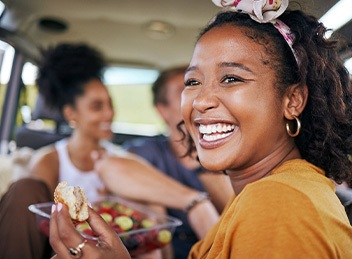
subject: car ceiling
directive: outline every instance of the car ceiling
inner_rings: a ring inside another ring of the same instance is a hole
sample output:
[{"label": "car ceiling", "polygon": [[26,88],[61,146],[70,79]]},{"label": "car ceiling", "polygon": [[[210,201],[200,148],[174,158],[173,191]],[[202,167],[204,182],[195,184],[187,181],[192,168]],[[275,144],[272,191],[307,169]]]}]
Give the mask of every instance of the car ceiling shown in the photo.
[{"label": "car ceiling", "polygon": [[[38,47],[45,47],[61,42],[86,42],[100,49],[105,55],[110,63],[118,65],[157,68],[164,68],[189,62],[198,32],[220,9],[209,0],[143,0],[136,1],[126,0],[4,0],[7,10],[1,18],[0,25],[8,31],[13,32],[22,40],[17,42],[34,57],[38,54]],[[290,6],[295,9],[299,8],[319,18],[338,1],[332,0],[300,0],[291,2]],[[162,21],[172,25],[174,33],[165,39],[160,39],[160,33],[152,34],[153,38],[147,36],[143,29],[149,21]],[[68,26],[66,31],[58,31],[41,26],[40,22],[44,17],[64,22]],[[338,31],[349,44],[351,50],[352,27],[351,22]]]}]

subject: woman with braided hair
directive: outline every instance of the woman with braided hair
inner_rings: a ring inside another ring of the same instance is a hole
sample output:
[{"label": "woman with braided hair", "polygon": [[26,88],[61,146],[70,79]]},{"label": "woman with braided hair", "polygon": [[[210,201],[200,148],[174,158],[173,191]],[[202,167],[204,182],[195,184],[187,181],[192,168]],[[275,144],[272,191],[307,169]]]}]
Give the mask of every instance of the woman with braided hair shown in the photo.
[{"label": "woman with braided hair", "polygon": [[[215,4],[227,9],[217,15],[201,33],[198,39],[188,68],[185,74],[185,88],[182,94],[182,108],[183,122],[186,127],[190,153],[196,148],[201,165],[209,171],[224,171],[230,178],[235,195],[227,205],[216,225],[191,249],[190,258],[352,258],[352,229],[343,206],[336,195],[334,181],[352,183],[352,163],[348,156],[352,153],[352,88],[347,71],[336,53],[335,42],[324,38],[326,28],[315,18],[300,11],[287,11],[288,1],[212,0]],[[65,258],[69,247],[74,247],[83,241],[68,219],[66,208],[59,204],[53,207],[51,226],[51,243],[60,258]],[[82,251],[82,258],[97,258],[102,255],[106,258],[129,258],[119,240],[113,237],[112,231],[99,220],[94,212],[90,211],[89,223],[98,231],[104,246],[98,248],[87,244]],[[207,216],[207,203],[195,199],[187,213],[190,223],[197,227]],[[187,208],[187,194],[173,192],[169,185],[168,192],[159,195],[159,202],[172,199],[185,200],[184,204],[178,203],[180,209]],[[152,199],[148,192],[158,192],[148,185],[145,189],[143,199]],[[62,230],[73,234],[68,237],[60,234]],[[115,192],[128,193],[117,186]],[[109,171],[101,176],[109,179]]]}]

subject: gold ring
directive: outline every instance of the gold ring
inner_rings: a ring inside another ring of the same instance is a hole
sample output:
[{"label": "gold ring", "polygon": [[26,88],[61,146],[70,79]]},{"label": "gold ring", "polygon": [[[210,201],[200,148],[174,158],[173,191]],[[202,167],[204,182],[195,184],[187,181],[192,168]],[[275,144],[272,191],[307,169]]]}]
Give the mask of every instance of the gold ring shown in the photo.
[{"label": "gold ring", "polygon": [[82,250],[85,245],[87,241],[88,240],[84,240],[83,242],[79,244],[76,248],[69,248],[69,252],[72,258],[80,258],[82,255]]}]

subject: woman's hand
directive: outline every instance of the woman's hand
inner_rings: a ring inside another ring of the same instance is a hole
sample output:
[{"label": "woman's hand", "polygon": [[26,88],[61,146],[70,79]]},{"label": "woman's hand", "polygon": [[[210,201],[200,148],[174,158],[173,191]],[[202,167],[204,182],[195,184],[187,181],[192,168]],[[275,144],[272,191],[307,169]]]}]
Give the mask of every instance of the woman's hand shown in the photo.
[{"label": "woman's hand", "polygon": [[[87,243],[85,240],[76,230],[68,213],[67,207],[60,203],[53,206],[50,222],[50,243],[52,247],[57,254],[54,258],[68,259],[77,258],[99,258],[110,259],[108,258],[121,259],[130,258],[129,254],[122,242],[113,230],[93,209],[89,208],[89,217],[87,221],[98,237],[99,240],[98,245],[89,241]],[[71,254],[77,254],[76,257]]]}]

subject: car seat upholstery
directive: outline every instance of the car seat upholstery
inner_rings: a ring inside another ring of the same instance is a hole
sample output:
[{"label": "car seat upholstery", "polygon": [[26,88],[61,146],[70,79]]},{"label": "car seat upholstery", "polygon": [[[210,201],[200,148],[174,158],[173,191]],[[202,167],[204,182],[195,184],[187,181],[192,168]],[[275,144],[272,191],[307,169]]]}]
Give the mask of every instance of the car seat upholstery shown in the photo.
[{"label": "car seat upholstery", "polygon": [[[63,138],[67,137],[71,134],[72,130],[59,111],[48,107],[45,103],[41,95],[38,96],[34,110],[32,114],[32,118],[31,122],[21,125],[16,131],[15,139],[17,147],[29,147],[33,149],[37,149],[46,145],[51,144]],[[45,127],[45,122],[49,121],[50,128]]]},{"label": "car seat upholstery", "polygon": [[339,186],[336,186],[336,193],[343,206],[344,206],[348,217],[351,224],[352,226],[352,189],[347,187],[341,186],[337,185]]}]

